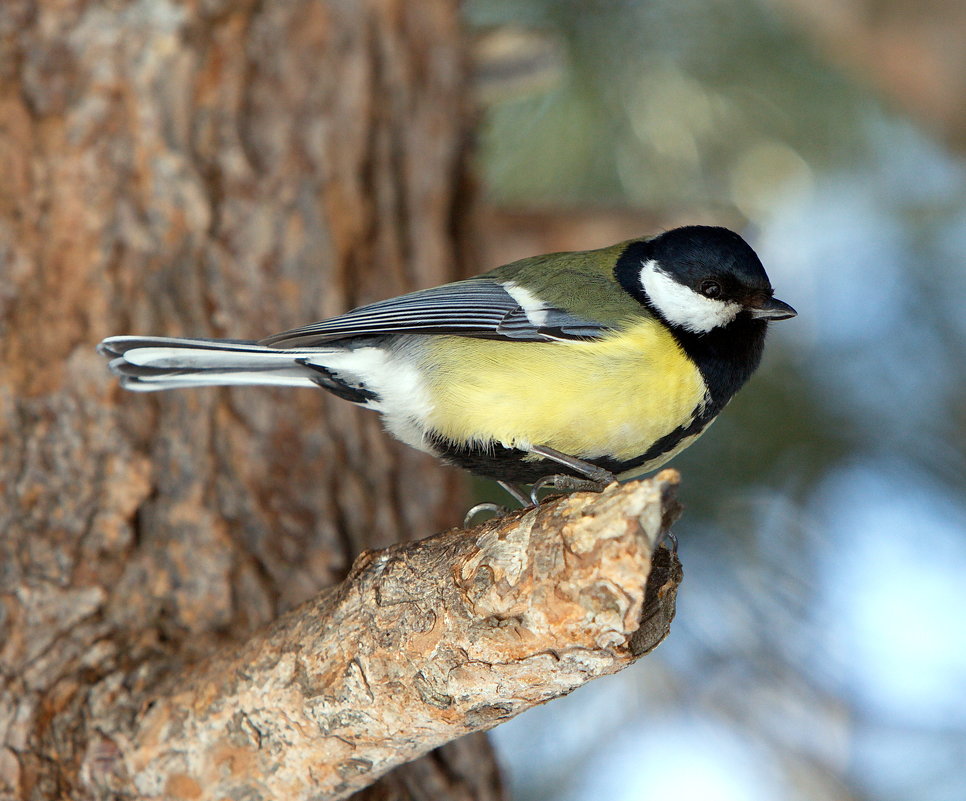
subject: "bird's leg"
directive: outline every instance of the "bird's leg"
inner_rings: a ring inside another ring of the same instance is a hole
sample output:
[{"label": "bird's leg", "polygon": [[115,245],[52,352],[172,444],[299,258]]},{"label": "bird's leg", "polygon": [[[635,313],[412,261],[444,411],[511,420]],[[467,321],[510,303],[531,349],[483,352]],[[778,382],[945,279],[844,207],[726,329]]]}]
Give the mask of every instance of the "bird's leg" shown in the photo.
[{"label": "bird's leg", "polygon": [[584,490],[602,491],[606,486],[617,481],[616,475],[589,462],[577,458],[545,446],[531,446],[529,450],[533,453],[570,468],[585,477],[581,478],[565,475],[550,475],[540,479],[531,486],[530,502],[534,505],[539,504],[538,495],[539,490],[546,486],[550,486],[567,491]]},{"label": "bird's leg", "polygon": [[512,483],[501,480],[497,480],[498,485],[501,487],[519,503],[521,507],[526,507],[530,505],[530,501],[529,497],[523,489]]},{"label": "bird's leg", "polygon": [[[469,509],[464,517],[463,527],[468,528],[473,518],[477,515],[483,512],[493,512],[496,516],[501,516],[509,511],[507,508],[495,503],[485,502],[476,505]],[[497,480],[498,485],[504,489],[521,507],[525,508],[531,505],[530,498],[523,489],[512,483],[500,480]]]},{"label": "bird's leg", "polygon": [[592,482],[600,484],[601,488],[617,481],[616,475],[591,463],[569,455],[545,446],[536,445],[529,448],[531,452],[570,468]]}]

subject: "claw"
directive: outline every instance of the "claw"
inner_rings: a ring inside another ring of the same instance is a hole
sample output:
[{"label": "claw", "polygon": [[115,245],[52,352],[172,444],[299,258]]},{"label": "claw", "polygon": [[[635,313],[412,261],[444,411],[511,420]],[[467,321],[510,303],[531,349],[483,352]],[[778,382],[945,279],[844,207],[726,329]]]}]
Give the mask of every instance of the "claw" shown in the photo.
[{"label": "claw", "polygon": [[487,502],[483,502],[475,505],[466,512],[463,522],[463,528],[469,528],[473,518],[482,512],[493,512],[495,516],[500,516],[508,512],[506,508],[495,503]]}]

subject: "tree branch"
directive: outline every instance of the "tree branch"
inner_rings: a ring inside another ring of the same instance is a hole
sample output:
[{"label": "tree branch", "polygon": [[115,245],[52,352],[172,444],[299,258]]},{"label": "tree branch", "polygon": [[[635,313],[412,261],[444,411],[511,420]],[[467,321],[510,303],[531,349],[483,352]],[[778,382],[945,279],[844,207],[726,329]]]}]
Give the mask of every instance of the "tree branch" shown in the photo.
[{"label": "tree branch", "polygon": [[102,735],[85,759],[85,775],[93,790],[134,793],[140,797],[286,799],[317,797],[340,799],[367,785],[392,768],[466,733],[488,729],[528,708],[567,693],[591,679],[620,670],[657,645],[668,632],[680,570],[675,558],[655,545],[677,513],[675,471],[664,471],[653,479],[611,487],[600,494],[581,493],[509,514],[470,531],[451,530],[421,541],[361,554],[344,582],[284,616],[243,645],[226,650],[163,686],[123,732],[92,721]]}]

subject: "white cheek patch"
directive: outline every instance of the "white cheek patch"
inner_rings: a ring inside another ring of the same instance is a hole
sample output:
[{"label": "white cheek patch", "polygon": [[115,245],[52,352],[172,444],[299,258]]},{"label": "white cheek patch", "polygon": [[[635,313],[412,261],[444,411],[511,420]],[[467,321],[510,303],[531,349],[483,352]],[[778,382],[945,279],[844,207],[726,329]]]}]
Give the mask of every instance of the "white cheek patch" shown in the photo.
[{"label": "white cheek patch", "polygon": [[526,289],[517,285],[511,281],[501,284],[502,288],[518,303],[526,315],[529,322],[535,327],[540,328],[546,323],[548,313],[544,303],[532,293]]},{"label": "white cheek patch", "polygon": [[741,306],[736,303],[706,297],[677,282],[663,271],[655,259],[643,263],[640,275],[641,285],[653,305],[668,322],[694,333],[706,333],[718,327],[724,326],[732,322],[741,310]]}]

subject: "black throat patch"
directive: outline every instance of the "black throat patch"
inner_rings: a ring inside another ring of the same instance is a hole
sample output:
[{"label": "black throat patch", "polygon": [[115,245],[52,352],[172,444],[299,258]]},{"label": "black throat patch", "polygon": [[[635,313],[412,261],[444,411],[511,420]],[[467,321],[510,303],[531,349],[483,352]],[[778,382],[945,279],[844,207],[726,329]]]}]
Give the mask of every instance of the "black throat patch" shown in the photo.
[{"label": "black throat patch", "polygon": [[747,381],[757,368],[761,360],[767,328],[767,321],[754,319],[742,311],[730,325],[701,334],[694,333],[668,322],[653,305],[640,283],[640,272],[645,262],[652,258],[650,242],[638,241],[630,244],[620,256],[615,267],[615,277],[619,284],[666,326],[684,352],[698,367],[710,395],[709,414],[714,417]]}]

